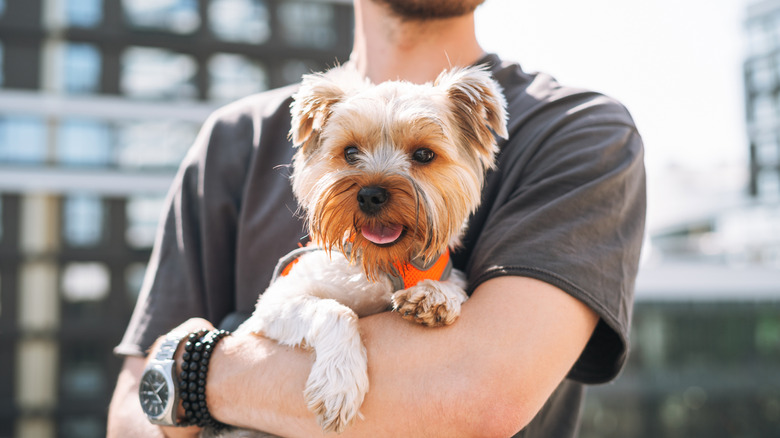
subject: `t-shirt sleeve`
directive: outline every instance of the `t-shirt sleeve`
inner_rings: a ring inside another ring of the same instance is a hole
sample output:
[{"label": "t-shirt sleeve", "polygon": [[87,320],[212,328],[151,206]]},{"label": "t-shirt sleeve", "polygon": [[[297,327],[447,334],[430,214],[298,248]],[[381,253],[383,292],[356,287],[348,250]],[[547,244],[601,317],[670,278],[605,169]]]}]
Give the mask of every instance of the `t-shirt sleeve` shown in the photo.
[{"label": "t-shirt sleeve", "polygon": [[233,307],[235,236],[242,189],[252,148],[253,128],[252,117],[230,108],[223,108],[205,123],[177,173],[166,200],[166,205],[139,297],[127,329],[121,342],[113,351],[118,355],[144,356],[155,339],[191,317],[202,317],[218,323]]},{"label": "t-shirt sleeve", "polygon": [[[617,375],[626,360],[634,284],[643,236],[646,201],[642,142],[630,117],[623,107],[611,99],[597,95],[568,97],[557,104],[566,106],[566,110],[556,110],[553,103],[543,110],[544,123],[526,120],[503,149],[500,159],[505,161],[490,178],[501,180],[491,196],[490,207],[466,269],[472,289],[490,278],[505,275],[532,277],[554,285],[585,303],[601,317],[598,327],[568,377],[584,383],[606,382]],[[544,128],[531,129],[536,124]]]}]

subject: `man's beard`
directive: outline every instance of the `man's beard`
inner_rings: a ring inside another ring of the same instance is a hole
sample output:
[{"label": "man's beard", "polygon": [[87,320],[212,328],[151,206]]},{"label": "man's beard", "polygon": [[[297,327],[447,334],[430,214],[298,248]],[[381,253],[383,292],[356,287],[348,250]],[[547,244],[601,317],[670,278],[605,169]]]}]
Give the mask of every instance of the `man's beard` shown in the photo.
[{"label": "man's beard", "polygon": [[473,12],[478,5],[482,4],[486,0],[372,0],[377,3],[389,7],[392,12],[403,19],[412,20],[422,20],[443,19],[461,16],[468,13]]}]

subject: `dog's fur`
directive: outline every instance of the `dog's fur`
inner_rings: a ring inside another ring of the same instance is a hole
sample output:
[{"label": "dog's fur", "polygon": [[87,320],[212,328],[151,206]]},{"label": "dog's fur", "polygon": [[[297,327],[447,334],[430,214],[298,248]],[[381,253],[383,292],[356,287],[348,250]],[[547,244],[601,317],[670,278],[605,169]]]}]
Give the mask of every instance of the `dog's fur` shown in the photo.
[{"label": "dog's fur", "polygon": [[[451,324],[460,315],[460,306],[466,299],[464,275],[456,270],[446,281],[425,280],[405,290],[395,291],[386,275],[398,263],[434,261],[447,247],[458,247],[467,218],[479,205],[485,172],[493,167],[497,148],[494,134],[506,138],[505,101],[500,89],[483,67],[459,68],[444,72],[432,84],[418,85],[398,80],[372,85],[349,67],[338,67],[326,73],[305,76],[291,106],[292,124],[290,135],[295,146],[299,148],[293,159],[292,189],[306,217],[312,241],[322,249],[302,256],[287,276],[279,277],[260,297],[253,315],[236,332],[258,333],[284,344],[314,350],[315,360],[305,388],[305,399],[324,431],[342,431],[357,418],[368,386],[366,354],[357,326],[357,318],[393,308],[404,318],[430,326]],[[247,431],[232,430],[222,436],[250,436]],[[379,192],[360,191],[365,188],[379,188]]]}]

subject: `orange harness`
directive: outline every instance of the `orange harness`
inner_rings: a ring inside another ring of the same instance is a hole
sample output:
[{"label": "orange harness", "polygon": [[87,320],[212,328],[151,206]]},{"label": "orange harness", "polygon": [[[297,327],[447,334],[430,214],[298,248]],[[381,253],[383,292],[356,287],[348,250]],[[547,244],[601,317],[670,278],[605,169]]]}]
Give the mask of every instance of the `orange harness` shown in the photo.
[{"label": "orange harness", "polygon": [[[411,287],[426,279],[438,281],[443,281],[448,279],[452,269],[452,265],[449,250],[445,250],[439,257],[426,265],[416,259],[408,263],[395,263],[393,272],[386,274],[392,283],[395,290],[403,290]],[[309,252],[323,250],[315,246],[307,246],[292,251],[280,259],[274,271],[272,282],[278,278],[288,275],[293,266],[298,262],[301,256]]]}]

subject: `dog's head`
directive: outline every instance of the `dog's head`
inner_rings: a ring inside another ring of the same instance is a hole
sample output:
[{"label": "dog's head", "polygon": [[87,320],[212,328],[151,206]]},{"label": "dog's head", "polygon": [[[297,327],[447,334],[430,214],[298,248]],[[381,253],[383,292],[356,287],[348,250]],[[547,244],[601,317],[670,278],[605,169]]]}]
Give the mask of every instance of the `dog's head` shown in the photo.
[{"label": "dog's head", "polygon": [[298,150],[293,161],[293,191],[306,215],[312,240],[329,249],[351,243],[353,256],[360,256],[364,271],[372,278],[380,271],[389,271],[394,263],[407,262],[417,257],[430,260],[450,246],[457,246],[466,220],[479,204],[485,172],[493,167],[497,148],[494,134],[507,137],[505,101],[499,87],[483,67],[461,68],[443,72],[434,83],[420,85],[399,81],[371,85],[356,72],[346,67],[339,67],[326,73],[305,76],[291,106],[292,122],[290,137]]}]

